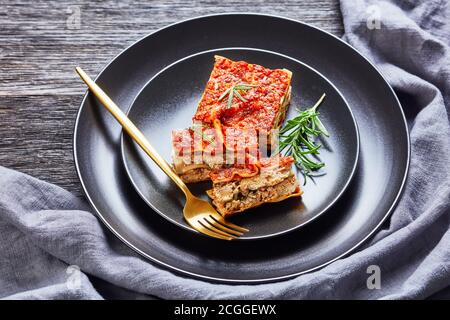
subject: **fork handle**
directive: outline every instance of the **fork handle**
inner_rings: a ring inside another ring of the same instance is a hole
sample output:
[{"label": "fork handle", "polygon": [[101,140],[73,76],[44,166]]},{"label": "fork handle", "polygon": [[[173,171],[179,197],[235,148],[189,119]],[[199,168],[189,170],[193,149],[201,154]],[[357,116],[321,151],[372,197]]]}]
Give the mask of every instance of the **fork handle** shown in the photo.
[{"label": "fork handle", "polygon": [[95,82],[79,67],[75,67],[77,72],[81,78],[86,84],[90,90],[121,125],[128,134],[144,151],[163,171],[166,175],[170,177],[185,194],[188,198],[191,194],[185,183],[181,179],[174,171],[170,165],[162,158],[152,146],[143,134],[123,112]]}]

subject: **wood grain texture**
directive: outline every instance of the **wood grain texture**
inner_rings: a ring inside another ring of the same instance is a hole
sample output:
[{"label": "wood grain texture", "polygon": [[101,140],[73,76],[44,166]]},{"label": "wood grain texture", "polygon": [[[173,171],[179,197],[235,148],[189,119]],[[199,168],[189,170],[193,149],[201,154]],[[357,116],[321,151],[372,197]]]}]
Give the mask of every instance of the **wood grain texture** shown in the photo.
[{"label": "wood grain texture", "polygon": [[201,15],[226,12],[255,12],[275,14],[305,21],[339,36],[343,33],[338,0],[289,1],[285,0],[215,1],[191,1],[181,0],[159,1],[82,1],[0,0],[0,165],[21,171],[59,185],[77,194],[82,194],[73,163],[72,146],[72,133],[77,110],[81,101],[85,88],[74,72],[74,65],[80,65],[92,76],[96,75],[109,60],[135,41],[149,33],[174,22]]}]

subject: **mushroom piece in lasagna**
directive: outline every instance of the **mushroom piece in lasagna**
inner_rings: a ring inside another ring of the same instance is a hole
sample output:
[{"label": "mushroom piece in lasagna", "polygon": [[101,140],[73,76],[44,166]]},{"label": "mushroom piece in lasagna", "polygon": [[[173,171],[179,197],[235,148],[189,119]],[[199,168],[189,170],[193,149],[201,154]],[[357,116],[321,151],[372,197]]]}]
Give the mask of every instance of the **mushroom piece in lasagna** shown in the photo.
[{"label": "mushroom piece in lasagna", "polygon": [[213,188],[207,192],[218,212],[225,217],[260,205],[264,203],[281,201],[291,197],[301,196],[302,192],[295,175],[291,168],[294,161],[292,157],[274,156],[275,157],[260,159],[260,170],[256,172],[245,167],[235,167],[215,169],[211,171],[210,175],[213,183]]}]

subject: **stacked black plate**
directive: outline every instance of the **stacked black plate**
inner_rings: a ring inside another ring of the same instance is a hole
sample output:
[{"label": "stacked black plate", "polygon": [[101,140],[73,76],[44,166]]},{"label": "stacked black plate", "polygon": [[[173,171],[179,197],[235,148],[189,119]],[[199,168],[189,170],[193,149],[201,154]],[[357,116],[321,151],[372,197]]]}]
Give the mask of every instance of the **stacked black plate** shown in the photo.
[{"label": "stacked black plate", "polygon": [[[89,93],[83,101],[77,119],[74,136],[74,151],[77,170],[86,195],[99,217],[122,241],[147,258],[168,268],[193,276],[214,281],[252,283],[287,278],[319,268],[349,253],[376,231],[392,211],[401,193],[408,169],[409,159],[409,140],[406,122],[400,105],[392,89],[372,64],[351,47],[332,35],[311,26],[284,18],[254,14],[224,14],[197,18],[172,25],[142,39],[117,56],[98,76],[97,82],[121,108],[128,111],[130,117],[166,159],[170,161],[170,133],[172,129],[188,127],[212,67],[214,53],[238,60],[244,60],[273,68],[287,68],[294,72],[292,100],[288,118],[295,116],[295,106],[302,108],[312,105],[324,92],[327,96],[320,108],[322,118],[332,136],[325,141],[321,157],[326,163],[326,175],[306,183],[302,201],[291,199],[282,203],[266,205],[235,217],[232,221],[248,228],[252,231],[241,240],[228,242],[205,237],[190,229],[182,218],[183,196],[170,181],[139,149],[128,137],[122,137],[122,129]],[[192,186],[196,193],[203,194],[207,184]]]}]

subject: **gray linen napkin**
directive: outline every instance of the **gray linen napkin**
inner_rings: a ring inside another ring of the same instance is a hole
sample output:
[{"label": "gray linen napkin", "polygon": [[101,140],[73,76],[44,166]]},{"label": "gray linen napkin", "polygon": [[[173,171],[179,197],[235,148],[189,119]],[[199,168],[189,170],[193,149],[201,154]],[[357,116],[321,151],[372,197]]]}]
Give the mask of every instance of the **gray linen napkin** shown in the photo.
[{"label": "gray linen napkin", "polygon": [[[288,281],[259,285],[218,285],[182,277],[147,262],[122,244],[105,229],[84,202],[63,189],[12,170],[0,167],[0,297],[8,299],[102,299],[87,275],[94,276],[114,285],[139,293],[167,299],[184,298],[251,298],[255,299],[276,298],[294,299],[343,298],[356,299],[449,297],[450,277],[450,129],[449,120],[450,98],[450,46],[449,6],[446,1],[397,1],[341,0],[341,7],[345,29],[345,39],[377,64],[401,98],[411,129],[412,155],[410,174],[403,196],[388,225],[382,230],[359,251],[344,259],[339,260],[316,272],[303,275]],[[367,267],[376,264],[381,272],[380,288],[367,287]]]}]

